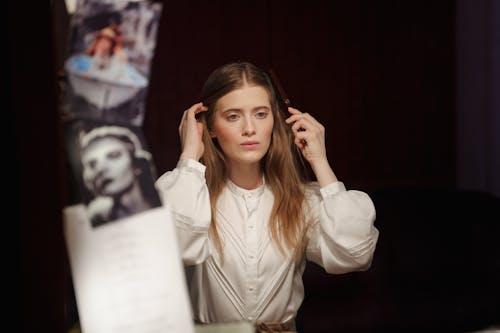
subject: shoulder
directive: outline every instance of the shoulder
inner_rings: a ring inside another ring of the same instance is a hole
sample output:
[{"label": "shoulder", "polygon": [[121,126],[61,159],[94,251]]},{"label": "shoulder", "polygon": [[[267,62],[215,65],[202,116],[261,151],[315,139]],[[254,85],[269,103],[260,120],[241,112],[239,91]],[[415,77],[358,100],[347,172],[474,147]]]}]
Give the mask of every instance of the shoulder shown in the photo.
[{"label": "shoulder", "polygon": [[178,176],[180,172],[183,173],[194,174],[204,179],[206,167],[198,161],[185,159],[187,160],[179,160],[175,168],[167,171],[159,177],[158,181],[164,181],[167,179]]}]

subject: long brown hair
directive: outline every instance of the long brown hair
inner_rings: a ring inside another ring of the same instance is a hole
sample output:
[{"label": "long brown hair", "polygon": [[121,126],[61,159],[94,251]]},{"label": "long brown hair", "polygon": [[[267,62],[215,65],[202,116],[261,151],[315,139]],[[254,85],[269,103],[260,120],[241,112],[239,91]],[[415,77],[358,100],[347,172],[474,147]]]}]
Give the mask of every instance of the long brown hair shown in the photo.
[{"label": "long brown hair", "polygon": [[201,100],[209,111],[201,113],[201,121],[204,127],[203,138],[205,149],[201,161],[206,165],[206,180],[211,199],[211,205],[212,221],[210,231],[214,238],[216,247],[221,255],[223,254],[221,240],[218,233],[216,217],[216,203],[229,177],[229,172],[224,153],[216,140],[210,136],[209,131],[213,126],[216,102],[222,97],[233,90],[246,86],[261,86],[266,90],[269,96],[274,122],[270,146],[268,151],[261,162],[263,174],[274,196],[274,202],[269,222],[269,230],[272,238],[283,253],[285,248],[292,249],[295,260],[301,257],[304,247],[304,237],[305,233],[304,216],[305,183],[306,178],[298,162],[298,152],[293,141],[293,135],[289,125],[287,125],[273,86],[268,75],[262,70],[249,62],[234,62],[218,68],[210,74],[203,87]]}]

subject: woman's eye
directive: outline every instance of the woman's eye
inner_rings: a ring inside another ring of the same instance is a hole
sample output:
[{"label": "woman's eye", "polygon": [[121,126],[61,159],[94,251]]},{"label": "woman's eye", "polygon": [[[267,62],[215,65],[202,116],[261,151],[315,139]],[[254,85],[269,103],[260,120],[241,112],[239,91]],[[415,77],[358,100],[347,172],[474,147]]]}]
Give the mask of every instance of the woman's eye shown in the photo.
[{"label": "woman's eye", "polygon": [[230,121],[234,121],[238,119],[238,115],[236,114],[231,114],[227,116],[226,119]]},{"label": "woman's eye", "polygon": [[259,112],[257,112],[256,115],[257,118],[262,119],[267,117],[268,113],[263,111]]},{"label": "woman's eye", "polygon": [[97,164],[97,161],[94,159],[92,160],[91,160],[86,163],[88,165],[86,166],[92,169],[96,169],[95,168]]},{"label": "woman's eye", "polygon": [[116,151],[112,151],[107,154],[108,158],[113,160],[116,159],[120,158],[122,154],[123,153],[119,150],[114,150]]}]

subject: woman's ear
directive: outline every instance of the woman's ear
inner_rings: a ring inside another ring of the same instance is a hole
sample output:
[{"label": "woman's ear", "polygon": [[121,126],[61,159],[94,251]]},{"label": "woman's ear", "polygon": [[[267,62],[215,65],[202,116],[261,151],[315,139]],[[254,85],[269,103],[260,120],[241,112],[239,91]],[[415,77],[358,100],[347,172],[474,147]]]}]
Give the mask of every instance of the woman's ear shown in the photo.
[{"label": "woman's ear", "polygon": [[216,138],[216,134],[212,131],[209,130],[210,137],[213,139]]}]

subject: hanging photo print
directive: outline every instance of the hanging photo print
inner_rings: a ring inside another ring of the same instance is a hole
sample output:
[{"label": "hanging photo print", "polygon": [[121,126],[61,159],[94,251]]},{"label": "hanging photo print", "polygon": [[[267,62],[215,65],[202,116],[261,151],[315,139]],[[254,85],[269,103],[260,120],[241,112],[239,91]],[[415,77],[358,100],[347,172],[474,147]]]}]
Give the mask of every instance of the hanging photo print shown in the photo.
[{"label": "hanging photo print", "polygon": [[127,217],[161,205],[159,197],[154,185],[154,180],[156,176],[151,154],[147,149],[145,141],[137,127],[113,124],[106,122],[87,120],[66,121],[66,139],[67,151],[71,152],[69,158],[74,180],[76,197],[85,204],[87,214],[94,228],[95,227]]},{"label": "hanging photo print", "polygon": [[142,125],[151,63],[156,43],[156,37],[161,11],[161,4],[152,2],[102,1],[79,1],[70,23],[69,55],[64,64],[68,83],[63,112],[70,116],[97,119],[118,123],[126,123],[137,126]]}]

